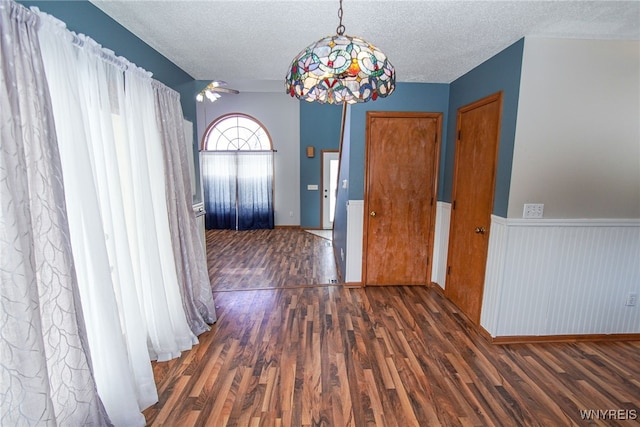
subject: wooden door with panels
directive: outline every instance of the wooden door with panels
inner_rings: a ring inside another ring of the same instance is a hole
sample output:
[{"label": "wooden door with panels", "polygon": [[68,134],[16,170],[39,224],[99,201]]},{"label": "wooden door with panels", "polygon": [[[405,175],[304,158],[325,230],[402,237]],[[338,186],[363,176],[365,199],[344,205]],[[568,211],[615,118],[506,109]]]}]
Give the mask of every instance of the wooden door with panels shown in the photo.
[{"label": "wooden door with panels", "polygon": [[442,117],[440,113],[378,112],[368,112],[366,127],[366,166],[364,208],[363,267],[363,285],[416,285],[429,283],[430,260],[432,256],[433,238]]},{"label": "wooden door with panels", "polygon": [[482,304],[491,218],[493,209],[502,105],[502,93],[500,92],[458,109],[453,186],[445,295],[457,305],[475,324],[479,324]]}]

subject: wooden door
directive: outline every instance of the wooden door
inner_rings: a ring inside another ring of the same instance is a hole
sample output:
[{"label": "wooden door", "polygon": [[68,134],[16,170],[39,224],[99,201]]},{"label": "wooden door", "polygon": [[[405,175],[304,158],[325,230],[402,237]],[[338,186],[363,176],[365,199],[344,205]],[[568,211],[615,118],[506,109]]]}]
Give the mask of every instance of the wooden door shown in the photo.
[{"label": "wooden door", "polygon": [[479,324],[483,294],[491,217],[493,206],[502,98],[501,92],[458,109],[457,128],[458,135],[455,151],[455,161],[448,257],[448,263],[445,293],[474,323]]},{"label": "wooden door", "polygon": [[429,283],[430,258],[432,254],[433,228],[434,224],[441,123],[441,113],[406,113],[368,112],[366,134],[367,139],[363,260],[363,284],[368,285],[412,285]]}]

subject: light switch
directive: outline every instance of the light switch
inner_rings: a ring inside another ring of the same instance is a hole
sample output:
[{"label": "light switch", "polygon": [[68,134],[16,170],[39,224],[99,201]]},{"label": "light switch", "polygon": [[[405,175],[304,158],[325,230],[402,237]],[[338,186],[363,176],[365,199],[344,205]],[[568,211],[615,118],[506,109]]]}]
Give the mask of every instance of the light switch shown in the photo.
[{"label": "light switch", "polygon": [[523,218],[532,219],[536,219],[543,218],[544,206],[544,204],[525,204],[524,207]]},{"label": "light switch", "polygon": [[307,185],[307,190],[317,190],[319,189],[318,185],[313,185],[309,184],[311,185]]}]

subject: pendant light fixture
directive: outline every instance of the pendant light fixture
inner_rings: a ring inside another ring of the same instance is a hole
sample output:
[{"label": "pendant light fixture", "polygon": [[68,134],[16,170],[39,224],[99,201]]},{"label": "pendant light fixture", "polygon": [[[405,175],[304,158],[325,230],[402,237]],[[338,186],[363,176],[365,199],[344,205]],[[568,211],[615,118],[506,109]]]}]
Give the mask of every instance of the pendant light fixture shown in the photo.
[{"label": "pendant light fixture", "polygon": [[285,83],[286,92],[304,101],[337,104],[366,102],[390,95],[395,88],[395,70],[384,53],[368,42],[360,38],[345,35],[345,28],[342,22],[342,0],[340,0],[338,15],[339,23],[335,35],[323,38],[307,47],[296,56],[289,67]]}]

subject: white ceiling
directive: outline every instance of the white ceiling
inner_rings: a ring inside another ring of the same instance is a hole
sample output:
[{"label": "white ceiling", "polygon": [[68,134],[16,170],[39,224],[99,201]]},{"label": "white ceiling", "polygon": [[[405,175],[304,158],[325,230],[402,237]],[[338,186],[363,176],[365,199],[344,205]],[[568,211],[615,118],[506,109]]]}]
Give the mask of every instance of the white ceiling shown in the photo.
[{"label": "white ceiling", "polygon": [[[523,37],[581,38],[586,39],[640,39],[640,1],[467,1],[343,0],[343,21],[347,34],[362,37],[385,52],[396,69],[398,82],[449,83]],[[229,86],[244,90],[261,90],[269,81],[276,90],[282,90],[284,78],[291,61],[304,47],[325,36],[335,34],[338,23],[338,0],[257,1],[251,0],[222,1],[164,0],[90,0],[99,8],[197,80],[227,80]]]}]

